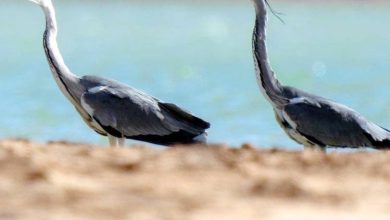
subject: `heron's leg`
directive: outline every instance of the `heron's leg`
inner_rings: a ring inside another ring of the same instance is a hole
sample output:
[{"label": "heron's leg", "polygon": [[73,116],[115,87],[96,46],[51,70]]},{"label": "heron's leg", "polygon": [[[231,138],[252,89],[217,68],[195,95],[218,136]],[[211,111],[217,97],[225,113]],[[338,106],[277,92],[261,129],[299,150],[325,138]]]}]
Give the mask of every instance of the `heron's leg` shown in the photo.
[{"label": "heron's leg", "polygon": [[326,148],[321,146],[315,145],[304,145],[304,150],[307,151],[313,151],[326,153]]},{"label": "heron's leg", "polygon": [[117,138],[113,136],[109,135],[108,136],[110,147],[116,147],[118,143]]},{"label": "heron's leg", "polygon": [[118,138],[118,143],[119,147],[124,147],[125,145],[126,138],[122,137],[123,138]]}]

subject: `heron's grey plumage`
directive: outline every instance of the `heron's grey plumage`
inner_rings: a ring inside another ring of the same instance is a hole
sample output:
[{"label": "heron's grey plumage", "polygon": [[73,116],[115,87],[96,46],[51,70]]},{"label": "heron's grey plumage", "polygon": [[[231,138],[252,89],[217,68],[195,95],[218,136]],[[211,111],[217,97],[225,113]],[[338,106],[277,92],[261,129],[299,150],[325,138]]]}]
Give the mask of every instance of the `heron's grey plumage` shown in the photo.
[{"label": "heron's grey plumage", "polygon": [[193,143],[206,141],[206,131],[210,126],[210,124],[173,104],[163,102],[147,94],[119,82],[101,77],[93,76],[89,76],[79,77],[73,74],[65,64],[57,45],[57,27],[54,7],[51,0],[31,0],[41,6],[45,14],[46,20],[46,29],[44,34],[43,43],[46,55],[50,68],[57,83],[63,93],[74,106],[86,123],[99,134],[108,136],[112,146],[123,142],[124,138],[128,138],[164,145]]},{"label": "heron's grey plumage", "polygon": [[[174,105],[170,103],[165,103],[147,94],[121,83],[111,80],[95,76],[86,76],[81,78],[81,84],[90,89],[81,96],[81,105],[96,122],[104,129],[114,136],[123,136],[129,138],[136,138],[142,136],[168,136],[175,133],[185,132],[194,137],[202,135],[209,126],[209,124]],[[161,140],[149,141],[158,144],[173,144],[181,142],[173,140],[167,140],[162,137]],[[192,138],[186,141],[192,142]]]},{"label": "heron's grey plumage", "polygon": [[272,105],[275,112],[276,119],[280,125],[292,139],[306,147],[325,150],[325,146],[340,147],[371,147],[379,149],[390,149],[390,132],[387,130],[366,119],[357,112],[348,107],[330,100],[314,95],[308,93],[292,87],[284,86],[277,80],[268,59],[266,44],[266,30],[267,12],[265,0],[253,0],[255,4],[256,14],[256,21],[253,36],[253,51],[255,63],[256,74],[259,85],[264,95]]}]

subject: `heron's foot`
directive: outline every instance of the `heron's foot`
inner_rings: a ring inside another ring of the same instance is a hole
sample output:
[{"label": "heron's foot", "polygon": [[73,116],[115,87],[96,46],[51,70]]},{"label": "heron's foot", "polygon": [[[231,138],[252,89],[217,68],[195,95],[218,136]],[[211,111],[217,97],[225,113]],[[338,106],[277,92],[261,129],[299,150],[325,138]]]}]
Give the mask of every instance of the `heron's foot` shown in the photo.
[{"label": "heron's foot", "polygon": [[316,145],[305,145],[304,148],[305,151],[309,151],[318,152],[326,153],[326,147],[324,147]]}]

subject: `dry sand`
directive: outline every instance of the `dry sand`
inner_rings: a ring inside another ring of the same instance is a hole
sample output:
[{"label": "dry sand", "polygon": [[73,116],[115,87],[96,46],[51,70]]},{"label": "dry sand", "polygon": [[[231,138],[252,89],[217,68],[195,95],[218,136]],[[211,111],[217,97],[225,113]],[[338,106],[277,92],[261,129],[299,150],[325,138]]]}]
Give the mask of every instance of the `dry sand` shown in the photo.
[{"label": "dry sand", "polygon": [[289,219],[293,220],[366,219],[375,220],[390,219],[390,152],[327,154],[308,152],[289,152],[277,150],[257,150],[248,145],[236,150],[221,146],[153,149],[140,146],[122,149],[112,149],[93,146],[64,143],[39,144],[26,141],[5,140],[0,142],[0,219],[123,219],[146,220],[248,220]]}]

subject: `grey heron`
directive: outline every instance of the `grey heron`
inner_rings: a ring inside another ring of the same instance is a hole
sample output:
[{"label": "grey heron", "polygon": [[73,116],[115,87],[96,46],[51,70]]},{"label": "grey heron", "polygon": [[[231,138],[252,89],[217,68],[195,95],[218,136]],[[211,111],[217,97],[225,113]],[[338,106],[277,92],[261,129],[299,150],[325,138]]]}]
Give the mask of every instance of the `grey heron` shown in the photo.
[{"label": "grey heron", "polygon": [[162,145],[183,144],[187,144],[201,142],[205,142],[207,137],[206,129],[210,127],[209,123],[197,117],[173,104],[164,102],[133,88],[119,82],[97,76],[90,76],[90,75],[79,77],[72,73],[65,63],[57,44],[57,24],[54,6],[51,0],[29,0],[42,7],[46,21],[46,27],[43,38],[43,45],[49,66],[57,84],[62,92],[73,105],[82,118],[88,126],[101,135],[108,136],[109,140],[111,146],[123,146],[126,138]]},{"label": "grey heron", "polygon": [[256,18],[253,36],[253,52],[257,81],[263,94],[272,105],[277,121],[290,138],[301,144],[307,149],[313,149],[325,151],[327,146],[336,147],[349,147],[353,148],[364,147],[371,147],[377,149],[390,149],[390,131],[381,127],[365,118],[359,113],[348,107],[325,98],[308,93],[292,87],[282,85],[277,79],[272,69],[267,55],[266,38],[267,7],[268,3],[266,0],[253,0],[256,12]]}]

